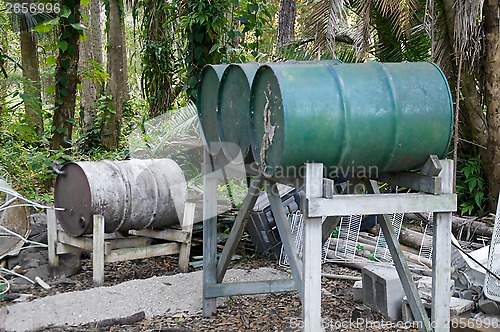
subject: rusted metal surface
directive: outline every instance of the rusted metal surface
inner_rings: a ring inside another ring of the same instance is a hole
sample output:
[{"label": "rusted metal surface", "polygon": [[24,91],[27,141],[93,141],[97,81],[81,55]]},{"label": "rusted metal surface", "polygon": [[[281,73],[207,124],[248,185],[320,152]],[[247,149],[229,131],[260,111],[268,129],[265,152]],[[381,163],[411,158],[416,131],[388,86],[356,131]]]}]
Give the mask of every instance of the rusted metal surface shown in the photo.
[{"label": "rusted metal surface", "polygon": [[92,215],[97,214],[103,215],[106,223],[105,231],[109,233],[120,231],[124,232],[132,229],[161,228],[181,223],[187,192],[187,188],[183,172],[173,160],[166,159],[86,162],[67,163],[62,168],[63,174],[57,177],[54,194],[55,206],[64,209],[56,212],[59,221],[66,232],[74,236],[92,233]]},{"label": "rusted metal surface", "polygon": [[24,241],[20,238],[8,232],[9,231],[13,232],[26,239],[30,232],[30,224],[28,211],[26,206],[21,205],[25,203],[20,199],[16,199],[9,202],[6,200],[6,204],[0,213],[0,225],[6,228],[8,231],[0,228],[0,258],[9,255],[17,255],[19,251],[24,244]]}]

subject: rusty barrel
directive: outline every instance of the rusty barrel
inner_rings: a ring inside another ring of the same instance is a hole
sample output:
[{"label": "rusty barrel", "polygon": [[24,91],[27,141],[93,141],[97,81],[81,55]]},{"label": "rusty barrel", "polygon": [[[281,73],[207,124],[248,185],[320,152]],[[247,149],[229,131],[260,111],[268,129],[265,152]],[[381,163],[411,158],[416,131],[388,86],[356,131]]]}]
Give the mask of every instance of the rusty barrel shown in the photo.
[{"label": "rusty barrel", "polygon": [[154,228],[159,229],[181,223],[187,194],[187,187],[183,172],[175,161],[168,159],[142,160],[85,162],[74,162],[66,163],[61,169],[63,174],[57,176],[54,193],[55,207],[63,209],[56,211],[57,218],[65,231],[73,236],[77,236],[92,233],[93,215],[98,214],[103,215],[105,220],[105,232],[110,233],[118,231],[123,232],[134,229]]}]

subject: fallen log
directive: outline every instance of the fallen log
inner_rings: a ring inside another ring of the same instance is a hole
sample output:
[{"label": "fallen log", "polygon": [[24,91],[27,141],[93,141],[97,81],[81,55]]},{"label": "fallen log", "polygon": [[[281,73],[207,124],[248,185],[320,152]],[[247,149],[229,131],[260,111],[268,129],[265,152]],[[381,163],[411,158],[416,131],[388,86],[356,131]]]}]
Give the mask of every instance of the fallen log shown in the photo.
[{"label": "fallen log", "polygon": [[[432,269],[432,261],[429,259],[404,251],[403,250],[403,254],[408,262],[416,264],[424,265]],[[372,256],[375,251],[376,247],[372,245],[365,243],[358,243],[358,247],[356,249],[356,254],[357,254],[363,257],[368,258],[372,257]],[[330,242],[330,248],[335,248],[337,241],[341,241],[338,243],[342,246],[345,241],[336,239],[331,239],[334,240]]]},{"label": "fallen log", "polygon": [[475,219],[453,216],[452,219],[452,230],[456,235],[458,239],[463,239],[464,231],[466,235],[465,240],[469,240],[478,235],[486,237],[491,238],[493,234],[493,227],[490,226],[481,221]]},{"label": "fallen log", "polygon": [[[361,271],[364,267],[369,266],[375,264],[379,264],[381,263],[376,263],[366,258],[362,257],[356,257],[356,262],[348,261],[340,261],[342,260],[335,261],[336,264]],[[410,265],[409,268],[412,273],[424,276],[432,276],[432,270],[426,268],[422,268],[416,267]],[[333,250],[328,250],[327,258],[334,259],[336,258]],[[380,265],[393,266],[390,264],[384,263]]]},{"label": "fallen log", "polygon": [[[378,238],[369,236],[368,234],[364,232],[360,232],[359,237],[359,242],[361,242],[369,244],[376,246],[377,244],[377,239]],[[417,255],[419,254],[419,252],[418,248],[416,248],[400,243],[401,250]]]},{"label": "fallen log", "polygon": [[[418,250],[420,249],[423,237],[423,233],[418,232],[407,228],[402,228],[399,235],[399,242],[404,245],[415,249]],[[432,236],[428,236],[429,239],[432,240]]]}]

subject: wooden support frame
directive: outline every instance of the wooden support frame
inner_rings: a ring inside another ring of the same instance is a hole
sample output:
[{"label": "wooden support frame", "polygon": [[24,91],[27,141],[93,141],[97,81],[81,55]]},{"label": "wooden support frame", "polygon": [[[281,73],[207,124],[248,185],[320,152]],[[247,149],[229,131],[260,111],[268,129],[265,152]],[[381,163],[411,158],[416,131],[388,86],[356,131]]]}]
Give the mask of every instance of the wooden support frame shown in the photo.
[{"label": "wooden support frame", "polygon": [[[388,214],[382,214],[380,220],[380,224],[388,248],[399,276],[414,318],[423,323],[421,330],[428,331],[432,331],[431,325],[423,304],[421,300],[416,286],[413,279],[405,257],[399,244],[394,227],[391,223],[390,218]],[[377,195],[380,195],[377,183],[374,180],[365,180],[365,185],[369,193]]]},{"label": "wooden support frame", "polygon": [[[299,259],[278,191],[273,190],[280,179],[264,178],[264,184],[284,248],[289,258],[293,279],[285,279],[277,281],[263,281],[248,283],[222,283],[223,277],[229,265],[229,257],[234,251],[241,236],[245,221],[255,201],[256,192],[251,187],[228,241],[218,264],[216,257],[216,214],[217,204],[216,191],[218,166],[213,163],[213,157],[206,152],[203,169],[210,172],[204,174],[204,244],[203,315],[209,318],[216,310],[215,298],[223,296],[279,292],[297,290],[303,304],[302,323],[303,331],[321,331],[321,244],[325,231],[322,227],[321,219],[325,215],[329,221],[326,225],[330,228],[337,223],[340,216],[355,214],[374,214],[383,215],[381,225],[414,317],[421,322],[420,327],[421,331],[449,331],[449,310],[450,256],[451,212],[456,211],[457,201],[456,195],[452,193],[450,182],[453,178],[453,161],[441,160],[431,155],[420,174],[403,172],[393,173],[379,177],[394,185],[401,184],[424,192],[417,194],[379,194],[377,185],[367,179],[361,179],[371,193],[362,195],[335,195],[332,182],[323,178],[323,164],[306,164],[305,178],[284,179],[283,183],[304,184],[306,198],[302,203],[301,209],[304,214],[304,249],[303,258]],[[434,233],[434,242],[437,246],[433,254],[434,266],[440,266],[433,271],[433,282],[432,325],[428,318],[410,274],[407,264],[395,235],[394,230],[387,217],[387,213],[404,212],[430,212],[435,212],[435,220],[437,229]],[[258,175],[261,182],[263,175]]]},{"label": "wooden support frame", "polygon": [[[87,236],[73,237],[66,233],[58,226],[54,210],[48,210],[48,235],[49,257],[49,266],[52,274],[56,273],[59,261],[58,255],[69,253],[76,253],[84,251],[92,252],[93,268],[93,280],[96,287],[104,284],[104,263],[140,259],[175,254],[179,254],[179,272],[187,272],[190,254],[195,204],[188,201],[185,205],[182,229],[151,230],[151,229],[129,231],[129,236],[120,236],[105,233],[105,222],[103,217],[99,215],[93,215],[93,232],[91,237]],[[170,242],[150,245],[151,239],[159,239]]]}]

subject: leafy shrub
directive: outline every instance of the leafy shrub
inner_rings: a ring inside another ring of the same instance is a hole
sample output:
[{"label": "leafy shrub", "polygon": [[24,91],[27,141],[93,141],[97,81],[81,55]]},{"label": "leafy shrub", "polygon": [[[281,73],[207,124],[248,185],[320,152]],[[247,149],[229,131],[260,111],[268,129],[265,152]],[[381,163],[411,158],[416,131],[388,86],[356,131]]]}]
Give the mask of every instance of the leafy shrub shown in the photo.
[{"label": "leafy shrub", "polygon": [[462,215],[474,215],[481,214],[485,209],[487,201],[487,195],[485,195],[486,188],[479,160],[476,158],[471,158],[461,162],[459,162],[457,169],[457,182],[456,189],[458,196],[458,202],[460,209]]}]

